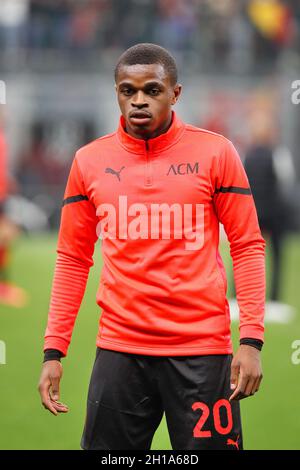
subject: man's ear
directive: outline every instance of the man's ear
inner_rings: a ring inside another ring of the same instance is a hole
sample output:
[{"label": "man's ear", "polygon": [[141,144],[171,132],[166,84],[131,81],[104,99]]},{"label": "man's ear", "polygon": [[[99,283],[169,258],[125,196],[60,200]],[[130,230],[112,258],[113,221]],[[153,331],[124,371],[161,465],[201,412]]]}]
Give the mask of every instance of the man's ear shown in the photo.
[{"label": "man's ear", "polygon": [[116,93],[117,91],[117,87],[116,82],[114,86]]},{"label": "man's ear", "polygon": [[178,100],[182,90],[182,85],[180,84],[176,84],[173,91],[173,96],[171,104],[174,105],[175,105]]}]

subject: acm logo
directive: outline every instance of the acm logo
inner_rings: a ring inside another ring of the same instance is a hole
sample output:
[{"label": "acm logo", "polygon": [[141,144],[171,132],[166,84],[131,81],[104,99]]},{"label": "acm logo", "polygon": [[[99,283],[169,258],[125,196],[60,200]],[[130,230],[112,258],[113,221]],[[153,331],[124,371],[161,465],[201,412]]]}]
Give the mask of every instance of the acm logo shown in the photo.
[{"label": "acm logo", "polygon": [[198,174],[199,168],[199,162],[195,162],[193,167],[191,163],[181,163],[177,165],[176,164],[172,164],[169,169],[167,175],[168,177],[170,174],[177,175],[194,174],[194,173]]},{"label": "acm logo", "polygon": [[0,340],[0,365],[5,365],[6,363],[6,346],[5,342]]}]

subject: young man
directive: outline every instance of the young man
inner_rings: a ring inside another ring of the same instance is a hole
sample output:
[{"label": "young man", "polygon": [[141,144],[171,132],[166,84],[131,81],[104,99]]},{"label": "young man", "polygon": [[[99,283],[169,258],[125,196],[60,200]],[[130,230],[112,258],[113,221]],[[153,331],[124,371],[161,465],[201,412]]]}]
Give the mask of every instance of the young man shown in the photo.
[{"label": "young man", "polygon": [[[175,61],[165,49],[153,44],[138,44],[125,52],[120,58],[115,70],[116,88],[121,114],[118,130],[89,144],[78,151],[73,162],[65,194],[58,244],[58,253],[44,347],[45,357],[39,388],[44,407],[54,414],[68,411],[67,407],[59,402],[59,384],[62,374],[61,356],[66,356],[74,324],[84,292],[96,240],[102,238],[103,269],[96,302],[102,309],[95,361],[88,394],[87,415],[81,446],[85,449],[148,449],[164,411],[173,449],[242,449],[242,434],[238,399],[257,393],[262,377],[260,351],[263,341],[264,297],[265,293],[264,254],[265,243],[260,232],[255,207],[245,172],[233,145],[224,137],[183,123],[172,110],[181,93]],[[229,308],[226,298],[226,279],[224,267],[218,250],[220,221],[224,226],[230,241],[240,313],[240,346],[232,361]]]}]

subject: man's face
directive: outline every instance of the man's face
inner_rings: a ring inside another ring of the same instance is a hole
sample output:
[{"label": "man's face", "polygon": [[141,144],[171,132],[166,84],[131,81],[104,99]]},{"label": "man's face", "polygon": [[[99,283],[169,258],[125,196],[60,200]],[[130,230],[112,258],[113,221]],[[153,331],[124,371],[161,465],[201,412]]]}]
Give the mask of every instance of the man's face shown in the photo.
[{"label": "man's face", "polygon": [[167,130],[171,121],[171,107],[176,103],[181,91],[181,85],[177,84],[175,86],[170,83],[170,79],[164,68],[161,64],[137,64],[120,67],[116,82],[116,88],[120,110],[126,122],[126,129],[128,133],[134,137],[144,139],[154,138]]}]

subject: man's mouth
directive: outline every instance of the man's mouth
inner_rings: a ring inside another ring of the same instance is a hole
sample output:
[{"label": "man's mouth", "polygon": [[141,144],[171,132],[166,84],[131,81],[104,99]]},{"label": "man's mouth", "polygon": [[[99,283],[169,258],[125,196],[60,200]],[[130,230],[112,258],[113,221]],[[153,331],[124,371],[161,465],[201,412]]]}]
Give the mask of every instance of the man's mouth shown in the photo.
[{"label": "man's mouth", "polygon": [[132,111],[129,115],[130,122],[131,122],[135,125],[145,125],[151,120],[152,116],[151,114],[145,111]]}]

